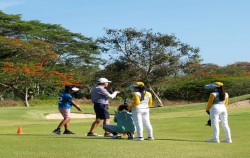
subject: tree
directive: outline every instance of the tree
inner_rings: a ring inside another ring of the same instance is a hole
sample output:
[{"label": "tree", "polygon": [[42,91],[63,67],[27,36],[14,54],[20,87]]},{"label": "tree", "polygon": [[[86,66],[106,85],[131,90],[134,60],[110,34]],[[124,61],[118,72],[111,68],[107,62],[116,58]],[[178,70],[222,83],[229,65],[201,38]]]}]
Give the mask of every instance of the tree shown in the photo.
[{"label": "tree", "polygon": [[111,70],[113,65],[118,68],[120,63],[122,67],[126,66],[126,71],[132,76],[120,75],[120,81],[125,80],[128,82],[143,81],[153,90],[150,86],[170,76],[175,76],[181,73],[184,66],[188,63],[200,63],[199,49],[191,47],[187,44],[180,42],[174,35],[170,35],[159,33],[153,33],[152,30],[141,30],[139,31],[133,28],[128,28],[124,29],[106,29],[106,35],[96,40],[100,46],[102,52],[110,55],[111,59],[109,60],[115,62],[110,64],[111,66],[107,66],[103,72],[108,73],[112,73],[117,74],[117,69]]},{"label": "tree", "polygon": [[118,29],[106,29],[106,33],[104,37],[97,39],[97,42],[100,46],[102,52],[107,53],[112,57],[110,61],[121,61],[127,64],[131,72],[133,72],[135,77],[136,75],[138,80],[142,80],[148,83],[153,83],[160,80],[165,78],[165,77],[178,75],[181,71],[181,68],[185,66],[188,62],[200,62],[199,49],[190,46],[179,41],[174,35],[170,35],[159,33],[153,33],[152,30],[142,30],[138,31],[134,28]]},{"label": "tree", "polygon": [[[97,45],[93,42],[91,38],[88,38],[78,33],[73,33],[64,28],[59,25],[53,24],[48,24],[42,23],[38,20],[26,21],[21,20],[20,15],[11,15],[5,14],[0,11],[0,36],[8,37],[9,38],[20,39],[28,41],[32,40],[39,40],[48,43],[52,44],[51,50],[57,53],[61,59],[60,63],[65,65],[69,64],[73,65],[93,67],[97,67],[98,65],[99,58],[96,58],[99,54]],[[9,57],[2,51],[0,58],[4,58]],[[9,56],[14,55],[12,54],[8,54]]]},{"label": "tree", "polygon": [[18,39],[0,37],[0,47],[3,52],[14,52],[18,50],[17,55],[10,58],[6,61],[0,63],[1,68],[0,71],[1,76],[0,83],[0,87],[4,87],[2,91],[7,88],[13,91],[15,95],[19,97],[25,101],[25,104],[28,108],[29,104],[28,101],[29,93],[34,92],[34,89],[43,85],[45,87],[50,84],[57,85],[61,85],[78,84],[78,81],[71,76],[66,75],[57,71],[51,70],[48,66],[51,62],[55,63],[54,62],[59,60],[58,55],[50,50],[50,44],[36,40],[29,41],[29,42]]},{"label": "tree", "polygon": [[[54,89],[61,85],[81,83],[85,80],[89,80],[88,77],[92,75],[98,68],[99,59],[97,54],[99,54],[97,45],[89,38],[77,33],[73,33],[58,25],[40,23],[42,22],[36,20],[30,21],[25,21],[21,20],[20,15],[8,15],[0,11],[0,57],[1,61],[0,66],[0,75],[1,73],[0,86],[2,90],[4,86],[5,89],[12,90],[16,95],[25,100],[26,106],[28,105],[27,98],[27,92],[37,87],[45,89]],[[0,93],[0,97],[3,96],[3,89]]]}]

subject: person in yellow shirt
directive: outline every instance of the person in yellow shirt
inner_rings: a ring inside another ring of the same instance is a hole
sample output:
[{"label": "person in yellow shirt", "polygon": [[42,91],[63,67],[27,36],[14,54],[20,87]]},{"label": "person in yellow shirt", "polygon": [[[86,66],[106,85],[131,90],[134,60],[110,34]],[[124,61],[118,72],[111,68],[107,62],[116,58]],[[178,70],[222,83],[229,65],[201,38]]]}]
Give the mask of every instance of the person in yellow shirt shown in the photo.
[{"label": "person in yellow shirt", "polygon": [[226,139],[222,142],[231,143],[232,143],[231,134],[230,129],[228,123],[228,115],[226,106],[228,105],[228,101],[229,97],[228,93],[225,92],[222,82],[214,82],[214,83],[207,85],[205,85],[205,89],[213,89],[216,91],[211,93],[210,94],[206,108],[206,112],[210,115],[211,123],[213,130],[214,137],[211,139],[207,140],[207,142],[209,142],[220,143],[219,136],[220,129],[219,127],[219,123],[220,121],[224,130]]},{"label": "person in yellow shirt", "polygon": [[143,135],[143,125],[146,127],[148,136],[145,140],[154,140],[153,134],[153,130],[152,126],[150,122],[149,111],[149,107],[153,106],[152,105],[152,96],[150,92],[146,91],[145,87],[143,82],[136,82],[136,83],[128,87],[135,90],[133,93],[133,103],[127,107],[129,108],[127,109],[131,110],[132,114],[136,127],[137,133],[137,137],[133,139],[141,141],[144,140]]}]

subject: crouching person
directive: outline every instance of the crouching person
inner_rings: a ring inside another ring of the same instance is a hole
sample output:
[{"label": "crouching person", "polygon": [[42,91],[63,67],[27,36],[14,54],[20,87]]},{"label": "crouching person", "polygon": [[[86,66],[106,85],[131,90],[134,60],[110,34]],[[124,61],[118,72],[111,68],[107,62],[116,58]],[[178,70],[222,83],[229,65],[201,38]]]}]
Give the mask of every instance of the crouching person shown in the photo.
[{"label": "crouching person", "polygon": [[128,111],[128,106],[125,104],[118,106],[118,111],[115,113],[114,122],[117,122],[117,125],[104,125],[104,130],[105,130],[112,133],[113,134],[112,138],[114,139],[121,138],[121,135],[119,134],[126,134],[128,135],[128,139],[131,140],[133,139],[133,137],[135,130],[135,126],[132,115],[133,114]]}]

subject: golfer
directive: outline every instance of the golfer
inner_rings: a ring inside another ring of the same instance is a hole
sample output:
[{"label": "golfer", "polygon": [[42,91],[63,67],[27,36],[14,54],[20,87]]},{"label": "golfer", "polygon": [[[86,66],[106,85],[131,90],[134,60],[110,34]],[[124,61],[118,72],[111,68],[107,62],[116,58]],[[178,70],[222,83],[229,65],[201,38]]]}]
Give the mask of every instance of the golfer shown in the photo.
[{"label": "golfer", "polygon": [[57,128],[57,129],[54,130],[53,133],[56,134],[60,135],[61,133],[61,128],[64,127],[65,129],[64,133],[62,134],[75,134],[72,132],[68,129],[70,120],[70,111],[73,105],[78,111],[82,112],[81,108],[74,102],[72,97],[71,94],[71,93],[75,92],[79,90],[80,89],[72,86],[65,86],[65,90],[60,95],[58,103],[58,108],[60,112],[63,117],[63,119],[59,124]]},{"label": "golfer", "polygon": [[143,82],[136,82],[136,83],[130,86],[129,88],[133,88],[135,90],[133,94],[133,101],[132,105],[128,106],[128,109],[132,111],[132,115],[135,123],[137,132],[137,137],[133,139],[141,141],[144,140],[143,135],[143,125],[146,127],[148,136],[145,140],[154,140],[153,134],[153,130],[152,126],[150,122],[149,113],[149,107],[153,106],[152,105],[152,96],[150,92],[146,91],[145,87]]},{"label": "golfer", "polygon": [[222,142],[231,143],[232,143],[231,134],[230,129],[228,123],[228,115],[226,106],[228,105],[228,101],[229,97],[228,93],[225,92],[223,85],[223,83],[219,82],[214,82],[214,83],[207,85],[205,85],[205,88],[208,89],[214,89],[215,91],[211,93],[210,94],[207,105],[206,112],[210,115],[211,123],[213,129],[213,133],[214,137],[211,139],[207,140],[207,142],[209,142],[220,143],[219,136],[219,135],[220,130],[219,125],[220,120],[225,133],[225,140]]},{"label": "golfer", "polygon": [[[110,122],[110,115],[108,109],[108,99],[109,97],[113,99],[114,98],[115,98],[118,93],[121,93],[118,91],[113,92],[115,93],[110,94],[106,89],[111,81],[105,78],[100,78],[97,83],[97,84],[91,91],[91,98],[94,105],[94,110],[96,114],[96,120],[93,122],[89,132],[88,131],[87,136],[99,136],[99,135],[95,133],[95,132],[97,128],[103,119],[103,126],[106,125],[108,125]],[[112,134],[107,131],[105,131],[104,136],[107,137],[112,137]]]}]

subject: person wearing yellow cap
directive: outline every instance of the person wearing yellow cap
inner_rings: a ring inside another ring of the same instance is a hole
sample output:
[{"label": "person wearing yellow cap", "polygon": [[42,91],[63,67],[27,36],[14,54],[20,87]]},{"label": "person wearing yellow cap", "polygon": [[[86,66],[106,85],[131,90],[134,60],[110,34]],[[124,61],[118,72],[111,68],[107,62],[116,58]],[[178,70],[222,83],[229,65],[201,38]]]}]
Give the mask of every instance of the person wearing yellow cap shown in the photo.
[{"label": "person wearing yellow cap", "polygon": [[205,85],[205,89],[214,89],[215,91],[211,93],[210,94],[207,105],[206,110],[206,112],[210,115],[211,123],[213,130],[214,137],[211,139],[207,140],[207,142],[220,143],[219,136],[220,129],[219,126],[219,122],[221,122],[223,128],[225,133],[225,140],[222,142],[231,143],[232,143],[231,134],[230,129],[228,123],[228,115],[226,106],[228,105],[228,101],[229,97],[228,93],[225,92],[222,82],[214,82],[214,83],[207,85]]},{"label": "person wearing yellow cap", "polygon": [[148,136],[145,140],[154,140],[153,134],[153,130],[152,126],[150,122],[149,111],[149,107],[153,106],[152,105],[152,96],[150,92],[146,91],[145,87],[143,82],[136,82],[136,83],[128,87],[131,89],[131,88],[135,90],[133,93],[133,103],[127,107],[129,108],[127,109],[131,110],[132,114],[136,127],[137,133],[137,137],[133,139],[141,141],[144,140],[143,135],[143,125],[146,127]]}]

